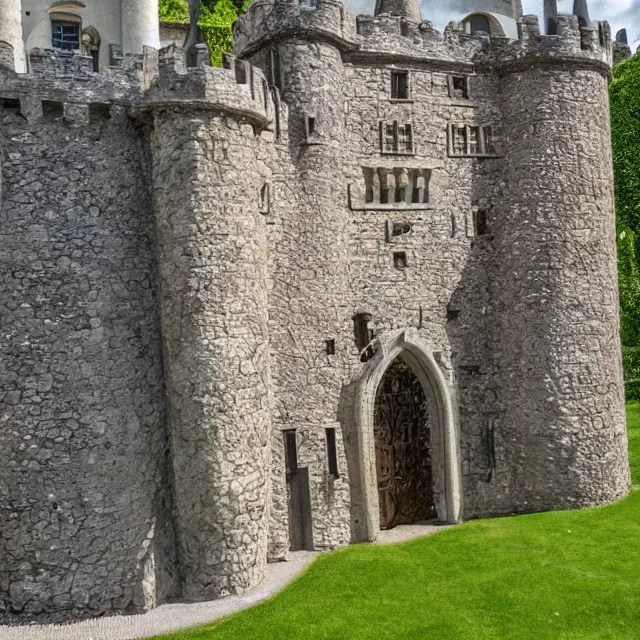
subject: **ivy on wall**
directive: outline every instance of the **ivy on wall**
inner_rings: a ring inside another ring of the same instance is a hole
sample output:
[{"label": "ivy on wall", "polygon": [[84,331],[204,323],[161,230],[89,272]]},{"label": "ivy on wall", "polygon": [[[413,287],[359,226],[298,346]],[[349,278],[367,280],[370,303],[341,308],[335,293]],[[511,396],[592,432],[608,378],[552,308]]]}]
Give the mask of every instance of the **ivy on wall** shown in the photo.
[{"label": "ivy on wall", "polygon": [[[244,12],[251,0],[243,0],[243,4],[237,4],[230,0],[203,0],[200,24],[204,37],[209,47],[212,64],[216,66],[222,66],[223,58],[222,53],[230,50],[232,45],[232,25],[240,13]],[[188,15],[187,0],[160,0],[160,20],[166,22],[188,23]]]},{"label": "ivy on wall", "polygon": [[618,258],[621,313],[621,326],[625,375],[627,382],[627,394],[629,398],[640,399],[640,53],[630,59],[620,63],[615,67],[610,92],[611,116],[616,205]]}]

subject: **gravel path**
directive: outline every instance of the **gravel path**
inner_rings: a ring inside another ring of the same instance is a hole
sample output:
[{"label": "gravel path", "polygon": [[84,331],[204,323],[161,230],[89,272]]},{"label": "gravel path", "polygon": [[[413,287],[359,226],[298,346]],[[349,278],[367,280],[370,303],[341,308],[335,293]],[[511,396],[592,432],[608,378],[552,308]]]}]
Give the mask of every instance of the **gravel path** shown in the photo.
[{"label": "gravel path", "polygon": [[[0,627],[0,640],[136,640],[208,623],[247,608],[273,596],[307,568],[319,553],[302,551],[289,554],[289,561],[267,565],[264,581],[256,588],[240,596],[233,596],[209,602],[195,603],[165,604],[145,614],[132,616],[105,617],[67,625],[39,625],[16,627]],[[376,544],[392,544],[406,541],[442,530],[447,527],[424,524],[400,526],[389,531],[381,531]]]}]

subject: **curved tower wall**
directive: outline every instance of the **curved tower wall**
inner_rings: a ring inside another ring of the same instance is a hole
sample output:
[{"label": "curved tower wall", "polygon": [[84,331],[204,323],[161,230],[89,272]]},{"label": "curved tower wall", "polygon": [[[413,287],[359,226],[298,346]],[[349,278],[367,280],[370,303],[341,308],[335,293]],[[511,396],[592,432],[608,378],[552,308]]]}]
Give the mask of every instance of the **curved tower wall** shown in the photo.
[{"label": "curved tower wall", "polygon": [[166,418],[156,277],[153,216],[146,177],[146,147],[138,129],[131,128],[123,108],[112,107],[110,115],[91,122],[82,119],[88,106],[78,101],[92,99],[105,104],[104,85],[88,77],[73,101],[64,105],[66,120],[39,112],[41,98],[52,97],[25,74],[3,86],[2,96],[20,97],[21,107],[0,108],[1,227],[0,278],[0,512],[0,622],[22,620],[57,621],[112,613],[139,613],[154,606],[170,591],[173,567],[169,491],[166,469]]},{"label": "curved tower wall", "polygon": [[123,54],[141,54],[145,46],[152,47],[156,49],[160,49],[159,22],[159,13],[158,0],[122,0],[121,10],[122,20],[122,38]]},{"label": "curved tower wall", "polygon": [[[326,30],[340,32],[342,6],[337,2],[320,0],[316,11],[302,12],[298,3],[282,2],[257,7],[245,18],[257,27],[244,30],[244,37],[261,34],[274,36],[270,43],[254,42],[249,59],[266,68],[275,63],[281,98],[288,108],[281,145],[280,175],[274,178],[273,225],[270,229],[270,275],[272,286],[269,297],[269,310],[274,396],[273,482],[274,496],[271,518],[271,558],[279,558],[289,548],[288,535],[305,516],[291,511],[296,479],[285,480],[283,430],[296,430],[299,469],[308,474],[313,546],[316,550],[330,548],[350,542],[349,483],[338,413],[343,380],[348,377],[350,361],[355,361],[349,268],[348,234],[350,221],[344,184],[345,166],[345,135],[343,65],[339,48],[325,40]],[[329,475],[325,440],[327,428],[335,429],[341,477]],[[327,341],[335,340],[335,354],[327,354]],[[313,132],[309,132],[309,118],[313,118]]]},{"label": "curved tower wall", "polygon": [[[193,84],[188,76],[177,76],[179,90],[175,106],[154,108],[152,143],[165,373],[169,401],[178,551],[183,596],[191,600],[204,600],[242,591],[261,580],[266,562],[271,424],[268,402],[269,370],[268,355],[265,220],[258,210],[260,190],[264,181],[259,171],[259,158],[264,157],[259,125],[206,106],[191,110],[179,101],[193,88],[233,75],[222,69],[200,68],[192,71]],[[236,86],[232,79],[228,88],[236,90],[239,96],[249,95],[249,85]],[[155,97],[164,103],[165,95]]]},{"label": "curved tower wall", "polygon": [[0,0],[0,42],[5,42],[11,45],[14,49],[15,71],[23,74],[26,70],[26,64],[23,37],[22,24],[22,4],[21,0]]},{"label": "curved tower wall", "polygon": [[[608,67],[585,58],[569,64],[535,65],[523,72],[521,66],[504,67],[502,91],[505,156],[500,198],[494,227],[496,254],[502,256],[495,278],[498,283],[496,360],[500,369],[500,401],[504,412],[500,427],[505,448],[505,469],[511,469],[511,503],[515,510],[526,511],[586,506],[608,502],[627,493],[629,482],[620,345],[614,203],[608,98]],[[560,30],[577,32],[577,24],[567,18]]]}]

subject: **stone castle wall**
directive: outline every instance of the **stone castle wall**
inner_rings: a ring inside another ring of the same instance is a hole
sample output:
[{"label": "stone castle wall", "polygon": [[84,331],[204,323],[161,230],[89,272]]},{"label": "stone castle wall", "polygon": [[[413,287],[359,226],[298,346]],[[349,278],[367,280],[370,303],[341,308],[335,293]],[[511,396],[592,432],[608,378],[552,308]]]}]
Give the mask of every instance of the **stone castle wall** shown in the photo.
[{"label": "stone castle wall", "polygon": [[146,610],[174,590],[173,531],[167,461],[166,405],[162,370],[154,223],[148,176],[150,159],[144,137],[122,108],[106,102],[115,91],[102,92],[100,84],[83,85],[84,104],[61,101],[64,79],[1,75],[0,83],[2,100],[0,138],[1,216],[0,343],[0,408],[3,426],[0,430],[0,567],[0,617],[24,616],[56,619],[110,612]]},{"label": "stone castle wall", "polygon": [[[558,36],[540,37],[537,21],[525,15],[518,40],[468,36],[454,23],[442,34],[395,17],[352,17],[335,0],[319,0],[316,11],[302,11],[298,3],[258,0],[235,25],[236,55],[227,58],[228,69],[186,68],[184,56],[174,47],[125,60],[127,67],[93,75],[82,58],[35,51],[29,76],[0,69],[2,171],[0,256],[10,277],[0,284],[0,389],[5,428],[0,429],[0,507],[10,515],[0,532],[7,569],[0,565],[0,619],[47,619],[143,610],[177,595],[197,601],[243,591],[260,581],[267,560],[285,560],[300,513],[293,498],[306,490],[310,525],[305,544],[319,550],[375,538],[375,465],[363,427],[364,382],[399,344],[411,345],[432,400],[436,505],[441,520],[457,520],[453,502],[462,502],[464,518],[604,503],[622,496],[628,487],[617,313],[612,179],[606,94],[611,46],[607,25],[579,30],[575,18],[558,19]],[[465,157],[455,154],[450,126],[491,127],[495,148]],[[383,153],[385,125],[412,125],[408,152]],[[295,431],[299,477],[286,472],[284,440]],[[390,98],[393,71],[408,72],[410,99]],[[336,430],[338,475],[328,468],[327,429]],[[383,180],[392,192],[409,184],[404,203],[382,202]],[[370,343],[365,349],[353,331],[356,315],[366,318]]]}]

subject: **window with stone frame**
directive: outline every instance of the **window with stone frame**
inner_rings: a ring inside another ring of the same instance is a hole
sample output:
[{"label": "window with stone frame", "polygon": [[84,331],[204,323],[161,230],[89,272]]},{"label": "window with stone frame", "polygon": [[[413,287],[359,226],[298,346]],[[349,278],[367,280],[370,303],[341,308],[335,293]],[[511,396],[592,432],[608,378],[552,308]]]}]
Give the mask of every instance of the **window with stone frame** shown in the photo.
[{"label": "window with stone frame", "polygon": [[381,153],[386,154],[411,155],[415,153],[413,134],[413,125],[410,123],[401,123],[397,121],[380,123],[381,141]]},{"label": "window with stone frame", "polygon": [[495,140],[494,131],[491,126],[484,126],[451,124],[449,127],[449,155],[461,157],[467,156],[472,157],[495,156],[497,152]]},{"label": "window with stone frame", "polygon": [[78,21],[74,21],[67,19],[54,19],[51,20],[52,40],[52,45],[54,49],[72,50],[80,50],[80,39],[81,23]]},{"label": "window with stone frame", "polygon": [[450,99],[469,99],[469,80],[468,76],[448,76],[448,86]]},{"label": "window with stone frame", "polygon": [[406,71],[395,70],[391,72],[391,100],[410,100],[409,71]]}]

